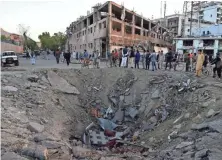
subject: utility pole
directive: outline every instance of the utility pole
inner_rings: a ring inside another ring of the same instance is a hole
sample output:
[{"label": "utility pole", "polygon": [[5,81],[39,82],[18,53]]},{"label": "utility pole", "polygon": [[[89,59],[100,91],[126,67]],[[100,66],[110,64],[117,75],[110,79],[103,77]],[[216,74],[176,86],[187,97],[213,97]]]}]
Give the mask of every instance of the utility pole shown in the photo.
[{"label": "utility pole", "polygon": [[160,18],[162,18],[162,1],[161,1],[160,14]]},{"label": "utility pole", "polygon": [[191,12],[190,25],[190,37],[191,35],[192,31],[191,33],[192,28],[192,24],[193,16],[193,3],[195,2],[191,1]]},{"label": "utility pole", "polygon": [[184,33],[185,29],[185,26],[187,14],[187,11],[188,1],[184,1],[183,8],[183,13],[184,17],[182,23],[183,21],[181,28],[181,35],[183,36],[185,32]]},{"label": "utility pole", "polygon": [[199,34],[198,32],[199,36],[201,36],[200,27],[200,14],[199,14],[201,7],[201,1],[198,6],[198,30]]},{"label": "utility pole", "polygon": [[166,1],[164,1],[164,19],[166,16]]},{"label": "utility pole", "polygon": [[167,23],[166,14],[166,1],[164,1],[164,18],[165,26],[163,27],[167,27]]}]

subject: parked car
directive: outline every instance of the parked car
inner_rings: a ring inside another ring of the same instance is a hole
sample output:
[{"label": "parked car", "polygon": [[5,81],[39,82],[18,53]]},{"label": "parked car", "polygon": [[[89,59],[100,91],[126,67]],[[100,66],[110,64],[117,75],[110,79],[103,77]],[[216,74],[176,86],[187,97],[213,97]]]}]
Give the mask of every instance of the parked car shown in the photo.
[{"label": "parked car", "polygon": [[15,53],[14,51],[4,51],[1,55],[1,66],[4,67],[9,64],[14,64],[15,66],[19,66],[19,61],[18,57]]}]

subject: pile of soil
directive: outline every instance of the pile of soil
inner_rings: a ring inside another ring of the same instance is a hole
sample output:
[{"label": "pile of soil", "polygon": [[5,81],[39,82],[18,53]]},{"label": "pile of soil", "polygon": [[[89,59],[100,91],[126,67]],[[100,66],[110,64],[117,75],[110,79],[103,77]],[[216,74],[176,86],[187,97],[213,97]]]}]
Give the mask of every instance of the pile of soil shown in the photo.
[{"label": "pile of soil", "polygon": [[[2,75],[2,87],[1,91],[2,109],[1,131],[2,137],[2,159],[12,159],[13,157],[19,159],[68,159],[155,159],[159,160],[170,159],[210,159],[219,160],[222,155],[222,149],[221,145],[222,139],[222,118],[221,114],[222,102],[222,84],[211,79],[197,79],[191,75],[175,72],[150,72],[143,70],[121,69],[114,69],[85,69],[81,70],[67,69],[62,70],[56,69],[47,69]],[[105,119],[105,113],[109,107],[113,110],[113,114],[109,121],[113,121],[116,124],[125,127],[115,129],[114,132],[123,132],[129,130],[120,140],[116,141],[114,146],[85,144],[83,136],[87,128],[93,121],[94,125],[90,130],[105,132],[98,122],[98,118]],[[133,110],[134,116],[129,117],[129,110]],[[95,115],[91,110],[99,112]]]}]

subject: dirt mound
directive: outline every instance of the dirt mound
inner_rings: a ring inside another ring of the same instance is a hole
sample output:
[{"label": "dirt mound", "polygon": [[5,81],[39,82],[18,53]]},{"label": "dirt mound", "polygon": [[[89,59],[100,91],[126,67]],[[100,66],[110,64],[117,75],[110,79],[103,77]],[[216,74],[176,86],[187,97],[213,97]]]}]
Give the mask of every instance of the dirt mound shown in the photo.
[{"label": "dirt mound", "polygon": [[41,70],[30,72],[15,73],[6,75],[2,75],[2,122],[1,130],[2,136],[2,156],[6,159],[10,157],[21,157],[20,159],[32,158],[43,159],[132,159],[174,159],[178,158],[185,159],[216,159],[222,156],[222,150],[221,146],[222,138],[222,124],[221,120],[222,96],[222,83],[211,82],[207,79],[197,79],[191,76],[175,72],[149,72],[142,70],[121,69],[75,70],[55,70]]}]

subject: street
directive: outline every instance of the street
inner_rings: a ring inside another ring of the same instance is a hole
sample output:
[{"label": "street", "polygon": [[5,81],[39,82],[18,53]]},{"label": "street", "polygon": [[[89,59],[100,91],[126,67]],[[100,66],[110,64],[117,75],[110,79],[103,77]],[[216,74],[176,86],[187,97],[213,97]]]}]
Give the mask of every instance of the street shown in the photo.
[{"label": "street", "polygon": [[[19,57],[19,66],[15,66],[13,65],[6,67],[2,67],[2,70],[4,73],[8,71],[22,71],[26,70],[41,69],[55,68],[64,69],[71,69],[69,68],[81,69],[81,64],[75,62],[77,62],[75,59],[71,58],[71,62],[69,66],[67,66],[66,61],[62,62],[63,61],[63,57],[61,55],[60,59],[60,63],[58,64],[57,65],[56,60],[53,54],[49,55],[49,60],[44,59],[43,56],[39,56],[36,58],[36,62],[35,65],[32,65],[30,59],[27,59],[23,57]],[[100,62],[100,68],[107,68],[106,62]],[[184,70],[184,66],[181,68],[176,68],[180,70],[178,71]],[[142,68],[142,62],[140,62],[139,67]],[[152,67],[150,63],[150,71]],[[91,66],[90,64],[90,68],[93,68],[92,64]],[[163,65],[165,68],[165,63]]]},{"label": "street", "polygon": [[43,59],[42,56],[38,57],[37,56],[36,63],[37,64],[33,65],[32,66],[31,61],[32,60],[28,59],[21,57],[19,59],[19,63],[20,63],[18,67],[15,68],[21,69],[25,69],[42,68],[69,68],[67,67],[72,68],[81,68],[80,64],[74,64],[70,63],[70,66],[67,66],[66,61],[62,62],[61,61],[64,58],[62,57],[60,58],[60,63],[58,64],[57,65],[56,60],[54,56],[55,55],[50,55],[49,58],[49,60]]}]

